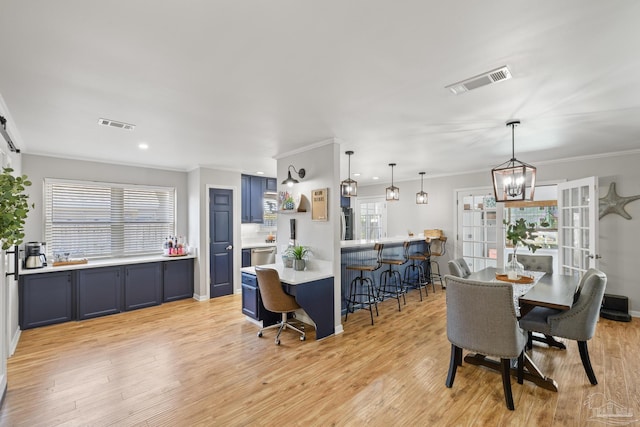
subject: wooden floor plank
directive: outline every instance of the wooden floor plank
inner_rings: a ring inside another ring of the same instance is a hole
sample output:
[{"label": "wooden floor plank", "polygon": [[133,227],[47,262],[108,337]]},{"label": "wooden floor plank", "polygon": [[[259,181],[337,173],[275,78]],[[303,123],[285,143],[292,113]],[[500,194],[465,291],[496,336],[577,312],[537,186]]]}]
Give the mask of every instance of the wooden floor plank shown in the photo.
[{"label": "wooden floor plank", "polygon": [[613,400],[640,415],[640,362],[636,356],[640,334],[638,321],[623,323],[602,319],[589,347],[599,384],[592,387],[585,376],[575,342],[566,341],[567,350],[550,349],[536,343],[530,355],[544,373],[558,381],[559,393],[511,380],[516,411],[506,410],[500,375],[483,367],[464,364],[459,368],[452,389],[445,388],[450,348],[446,335],[445,291],[438,289],[420,302],[416,290],[409,293],[400,313],[395,300],[382,302],[373,327],[367,311],[350,314],[343,334],[315,342],[313,328],[309,328],[307,341],[300,341],[295,333],[284,331],[280,347],[274,344],[275,331],[267,331],[262,339],[256,336],[258,328],[241,314],[241,296],[234,295],[201,302],[185,300],[116,315],[23,331],[16,353],[8,361],[8,391],[0,413],[0,426],[90,425],[94,426],[329,425],[342,426],[435,425],[563,426],[589,423],[595,409],[587,406],[591,395]]}]

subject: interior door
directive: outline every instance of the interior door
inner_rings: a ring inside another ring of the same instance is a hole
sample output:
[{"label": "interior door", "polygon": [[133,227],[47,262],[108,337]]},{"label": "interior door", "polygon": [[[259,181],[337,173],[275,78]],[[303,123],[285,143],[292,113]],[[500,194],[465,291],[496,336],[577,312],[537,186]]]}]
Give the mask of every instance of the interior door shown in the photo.
[{"label": "interior door", "polygon": [[233,194],[232,190],[220,189],[209,189],[209,227],[210,279],[210,298],[233,294]]},{"label": "interior door", "polygon": [[478,189],[474,190],[457,191],[457,221],[455,257],[463,257],[473,272],[482,270],[487,267],[503,266],[504,241],[503,234],[502,220],[503,214],[502,205],[498,205],[492,193],[487,189]]},{"label": "interior door", "polygon": [[599,201],[597,177],[589,177],[581,179],[558,184],[558,258],[561,274],[573,275],[579,277],[589,268],[597,268],[599,258],[598,247],[598,205]]}]

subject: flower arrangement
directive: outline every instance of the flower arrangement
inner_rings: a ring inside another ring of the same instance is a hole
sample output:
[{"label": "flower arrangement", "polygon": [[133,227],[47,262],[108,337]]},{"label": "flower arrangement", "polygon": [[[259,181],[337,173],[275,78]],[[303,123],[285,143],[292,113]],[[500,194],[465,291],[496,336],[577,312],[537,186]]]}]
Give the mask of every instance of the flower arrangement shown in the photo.
[{"label": "flower arrangement", "polygon": [[[541,245],[536,244],[532,237],[536,230],[537,224],[532,222],[528,223],[524,218],[519,218],[513,224],[505,220],[503,222],[506,226],[506,239],[512,243],[514,248],[514,256],[516,253],[518,246],[525,246],[530,249],[532,253],[541,248]],[[548,227],[549,225],[546,221],[542,221],[539,226]]]}]

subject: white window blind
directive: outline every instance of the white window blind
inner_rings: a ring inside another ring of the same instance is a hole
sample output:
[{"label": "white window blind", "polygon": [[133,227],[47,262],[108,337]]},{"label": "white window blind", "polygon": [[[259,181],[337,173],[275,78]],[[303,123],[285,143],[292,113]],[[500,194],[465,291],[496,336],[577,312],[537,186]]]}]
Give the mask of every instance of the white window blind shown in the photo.
[{"label": "white window blind", "polygon": [[50,254],[69,253],[74,257],[85,257],[89,258],[129,256],[160,253],[165,238],[175,234],[175,187],[160,187],[94,182],[72,181],[46,178],[45,183],[45,237]]}]

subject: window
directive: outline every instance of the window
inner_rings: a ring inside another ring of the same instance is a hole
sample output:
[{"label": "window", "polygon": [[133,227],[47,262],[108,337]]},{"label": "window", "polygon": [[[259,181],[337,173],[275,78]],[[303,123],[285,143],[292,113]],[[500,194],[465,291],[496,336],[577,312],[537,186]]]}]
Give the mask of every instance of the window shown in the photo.
[{"label": "window", "polygon": [[384,198],[368,198],[360,197],[358,201],[359,218],[358,239],[376,240],[386,236],[386,202]]},{"label": "window", "polygon": [[50,253],[70,253],[71,256],[92,258],[129,256],[159,253],[166,238],[175,234],[175,187],[153,187],[136,185],[45,179],[45,237]]}]

